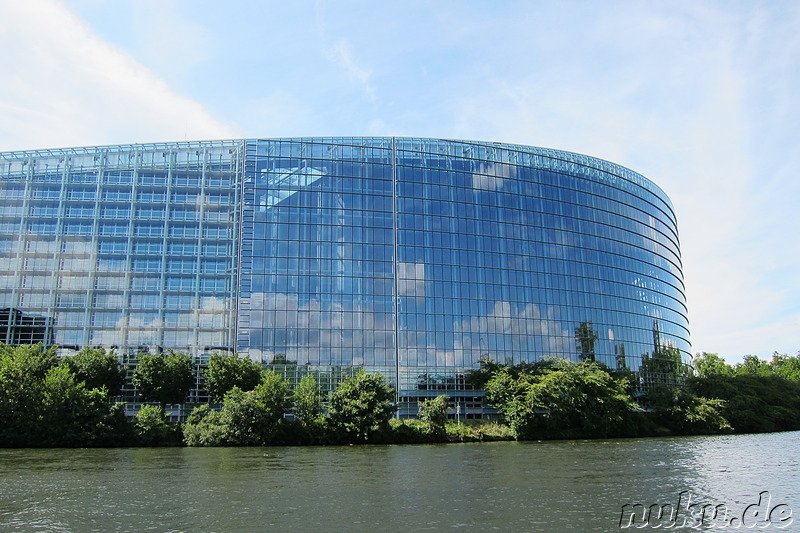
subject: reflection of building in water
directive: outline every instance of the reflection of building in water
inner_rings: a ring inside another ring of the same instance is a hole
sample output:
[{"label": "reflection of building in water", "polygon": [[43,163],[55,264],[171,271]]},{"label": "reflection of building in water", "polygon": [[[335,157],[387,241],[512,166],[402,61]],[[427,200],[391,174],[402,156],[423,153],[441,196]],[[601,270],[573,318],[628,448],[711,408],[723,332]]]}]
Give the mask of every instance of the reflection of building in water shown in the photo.
[{"label": "reflection of building in water", "polygon": [[28,315],[17,309],[10,308],[0,309],[0,342],[11,345],[31,344],[42,343],[46,345],[53,345],[53,322],[51,318],[45,317]]},{"label": "reflection of building in water", "polygon": [[[480,391],[472,391],[463,374],[483,360],[522,362],[549,356],[598,362],[635,371],[643,364],[654,377],[653,361],[688,361],[690,349],[676,219],[667,195],[644,177],[609,162],[569,152],[496,143],[381,137],[189,142],[0,153],[0,308],[6,308],[5,339],[12,341],[27,338],[66,347],[113,346],[121,353],[175,349],[202,358],[215,351],[235,351],[283,370],[292,380],[312,371],[331,383],[357,366],[387,374],[407,401],[447,392],[460,398],[467,415],[480,401]],[[660,337],[654,348],[654,327]]]}]

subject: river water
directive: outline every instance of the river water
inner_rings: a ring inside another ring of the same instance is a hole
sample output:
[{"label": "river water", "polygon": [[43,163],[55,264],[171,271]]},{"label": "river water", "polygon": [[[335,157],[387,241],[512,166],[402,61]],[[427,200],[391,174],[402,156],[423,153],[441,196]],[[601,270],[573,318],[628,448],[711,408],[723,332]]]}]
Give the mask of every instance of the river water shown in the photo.
[{"label": "river water", "polygon": [[[617,531],[622,525],[650,527],[658,522],[629,506],[639,503],[643,506],[702,502],[725,506],[728,521],[711,524],[729,530],[758,522],[756,529],[798,531],[800,523],[800,432],[754,435],[638,439],[386,446],[229,448],[31,449],[0,449],[0,531],[130,532],[151,531],[163,532],[542,531]],[[699,520],[686,520],[688,506],[671,530],[690,530]],[[757,521],[772,512],[772,523]]]}]

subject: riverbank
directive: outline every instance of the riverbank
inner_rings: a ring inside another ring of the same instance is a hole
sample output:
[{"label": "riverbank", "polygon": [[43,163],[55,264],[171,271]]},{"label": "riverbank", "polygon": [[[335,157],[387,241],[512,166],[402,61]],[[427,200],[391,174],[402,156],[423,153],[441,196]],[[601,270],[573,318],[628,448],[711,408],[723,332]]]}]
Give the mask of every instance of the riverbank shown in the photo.
[{"label": "riverbank", "polygon": [[[74,444],[68,441],[60,445],[49,441],[42,443],[32,441],[12,446],[5,445],[0,448],[69,448],[171,447],[302,446],[372,444],[435,444],[516,441],[596,440],[601,439],[660,438],[688,436],[715,435],[708,432],[699,433],[677,432],[654,421],[657,415],[653,413],[638,413],[634,416],[639,420],[631,423],[626,432],[612,433],[601,436],[566,427],[556,431],[542,432],[523,438],[517,437],[509,425],[500,420],[473,419],[460,421],[450,420],[441,428],[433,428],[427,423],[418,419],[391,419],[386,426],[372,433],[368,440],[354,440],[342,432],[326,426],[322,420],[317,424],[309,426],[294,420],[284,420],[270,430],[269,436],[257,442],[244,443],[235,441],[236,436],[230,435],[215,442],[187,439],[187,423],[165,421],[159,416],[145,424],[121,418],[113,434],[107,434],[106,438]],[[783,429],[764,431],[734,431],[730,429],[716,435],[769,433],[787,431]]]},{"label": "riverbank", "polygon": [[[386,376],[361,370],[336,382],[334,390],[323,390],[311,372],[292,385],[281,375],[254,362],[234,356],[213,355],[203,379],[215,403],[194,403],[184,423],[167,422],[164,404],[185,402],[191,374],[186,355],[144,356],[132,375],[146,401],[131,420],[125,416],[125,404],[114,401],[113,389],[124,376],[115,356],[102,350],[88,350],[59,361],[53,349],[40,346],[0,347],[0,447],[93,447],[181,445],[214,447],[235,446],[391,443],[418,443],[605,438],[767,432],[800,429],[800,385],[791,371],[800,361],[797,357],[776,357],[773,364],[757,364],[752,359],[733,369],[708,357],[697,359],[700,376],[677,373],[681,365],[642,365],[638,372],[608,368],[591,360],[576,363],[556,358],[508,366],[487,361],[467,376],[475,390],[485,390],[485,402],[498,412],[502,420],[453,421],[454,407],[445,394],[413,404],[419,418],[397,420],[397,395]],[[640,383],[652,383],[645,392],[637,388]]]}]

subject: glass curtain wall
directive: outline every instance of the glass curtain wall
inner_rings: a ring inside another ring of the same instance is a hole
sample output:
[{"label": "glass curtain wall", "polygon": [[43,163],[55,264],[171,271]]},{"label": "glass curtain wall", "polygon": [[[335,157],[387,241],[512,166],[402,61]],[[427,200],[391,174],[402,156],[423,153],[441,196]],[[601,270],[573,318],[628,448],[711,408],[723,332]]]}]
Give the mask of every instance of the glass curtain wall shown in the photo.
[{"label": "glass curtain wall", "polygon": [[551,356],[577,360],[597,360],[613,368],[664,370],[653,360],[688,361],[690,349],[676,219],[668,198],[651,181],[618,165],[574,153],[505,144],[408,138],[370,137],[213,141],[0,153],[0,341],[15,343],[42,342],[73,351],[83,346],[117,347],[120,353],[173,349],[197,355],[234,350],[279,369],[293,381],[310,370],[331,383],[361,367],[387,374],[409,401],[445,392],[459,398],[466,410],[480,408],[480,393],[464,382],[464,372],[485,360],[515,363]]},{"label": "glass curtain wall", "polygon": [[338,142],[266,141],[248,142],[245,170],[240,301],[239,349],[251,357],[268,362],[331,367],[362,367],[394,377],[396,359],[394,293],[393,183],[391,139],[342,139]]},{"label": "glass curtain wall", "polygon": [[0,160],[0,194],[4,198],[0,212],[0,342],[57,344],[67,352],[86,346],[116,348],[120,354],[142,350],[155,351],[170,348],[197,355],[213,349],[233,350],[234,342],[239,191],[238,170],[240,157],[239,142],[123,146],[10,153]]},{"label": "glass curtain wall", "polygon": [[551,356],[577,360],[595,359],[613,368],[638,369],[642,356],[655,357],[667,351],[686,363],[690,354],[676,220],[668,198],[647,179],[614,164],[577,154],[511,145],[402,138],[342,138],[249,141],[245,159],[239,349],[268,363],[337,367],[362,366],[387,373],[407,398],[432,396],[443,390],[463,396],[469,408],[470,394],[462,373],[485,359],[513,363]]}]

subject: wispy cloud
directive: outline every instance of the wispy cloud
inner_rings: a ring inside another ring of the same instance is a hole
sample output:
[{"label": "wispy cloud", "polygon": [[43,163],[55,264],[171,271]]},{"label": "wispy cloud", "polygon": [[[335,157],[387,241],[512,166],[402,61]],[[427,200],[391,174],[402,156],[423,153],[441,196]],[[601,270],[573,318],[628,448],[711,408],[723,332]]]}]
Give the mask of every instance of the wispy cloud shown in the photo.
[{"label": "wispy cloud", "polygon": [[368,96],[374,104],[376,97],[375,88],[371,81],[372,73],[358,64],[355,58],[351,48],[347,41],[343,39],[338,39],[333,46],[331,56],[332,60],[343,69],[351,81],[357,83]]},{"label": "wispy cloud", "polygon": [[800,316],[796,301],[800,300],[800,250],[791,244],[800,221],[798,210],[788,205],[800,195],[795,173],[800,165],[798,154],[800,109],[795,94],[800,88],[800,37],[788,30],[800,23],[799,11],[763,13],[759,8],[731,10],[725,5],[680,4],[653,8],[635,7],[620,17],[616,11],[551,36],[557,42],[581,31],[582,40],[566,46],[553,60],[534,55],[535,69],[515,77],[497,73],[482,80],[485,89],[460,92],[458,102],[461,112],[453,113],[455,128],[465,137],[491,137],[523,143],[575,150],[615,161],[644,174],[663,187],[674,201],[680,227],[694,350],[716,351],[735,360],[745,353],[769,354],[769,349],[793,352],[800,348],[800,330],[790,327]]},{"label": "wispy cloud", "polygon": [[31,0],[24,2],[6,2],[0,8],[0,48],[14,52],[4,55],[5,76],[0,90],[4,119],[0,128],[0,146],[4,149],[14,149],[116,142],[138,142],[144,140],[171,140],[230,137],[234,131],[208,113],[201,104],[173,91],[168,84],[124,52],[102,40],[60,3],[53,0]]},{"label": "wispy cloud", "polygon": [[[0,5],[0,35],[4,72],[0,93],[0,149],[168,139],[229,137],[235,133],[206,110],[225,109],[240,135],[398,134],[515,142],[577,151],[621,163],[653,179],[673,198],[680,226],[694,350],[716,351],[733,359],[749,352],[767,356],[773,349],[794,353],[800,346],[800,250],[797,246],[800,188],[800,100],[800,4],[791,2],[740,3],[679,1],[653,4],[634,1],[535,3],[525,2],[438,4],[369,4],[343,9],[325,3],[253,3],[233,11],[208,2],[172,3],[162,8],[157,39],[142,34],[153,26],[132,20],[128,41],[137,43],[134,51],[109,45],[56,0],[31,0]],[[190,76],[169,65],[192,53]],[[229,58],[222,73],[208,56]]]}]

